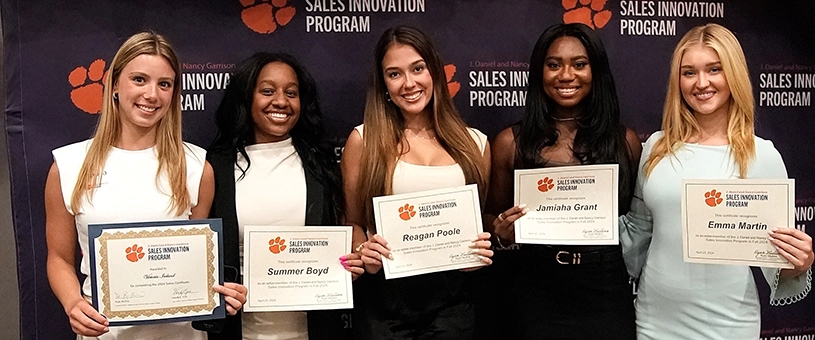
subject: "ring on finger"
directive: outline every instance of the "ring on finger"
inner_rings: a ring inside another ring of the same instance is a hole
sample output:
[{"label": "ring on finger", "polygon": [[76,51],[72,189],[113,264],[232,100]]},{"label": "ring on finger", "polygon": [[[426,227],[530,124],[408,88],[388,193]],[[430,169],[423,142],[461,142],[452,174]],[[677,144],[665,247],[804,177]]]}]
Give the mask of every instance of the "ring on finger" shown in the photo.
[{"label": "ring on finger", "polygon": [[358,252],[357,253],[361,251],[365,244],[365,242],[361,243],[354,249],[354,252]]},{"label": "ring on finger", "polygon": [[497,218],[499,222],[503,222],[504,220],[504,218],[503,213],[499,213],[499,216],[498,214]]}]

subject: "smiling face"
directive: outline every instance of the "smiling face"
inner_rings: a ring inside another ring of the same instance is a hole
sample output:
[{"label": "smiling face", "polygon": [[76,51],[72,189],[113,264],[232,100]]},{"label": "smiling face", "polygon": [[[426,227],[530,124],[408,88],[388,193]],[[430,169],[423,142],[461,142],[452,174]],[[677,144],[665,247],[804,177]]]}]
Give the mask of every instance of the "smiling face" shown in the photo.
[{"label": "smiling face", "polygon": [[401,111],[403,115],[414,115],[426,112],[433,95],[434,85],[431,75],[425,61],[413,47],[404,44],[394,43],[388,49],[384,56],[382,63],[384,81],[391,100]]},{"label": "smiling face", "polygon": [[716,51],[709,47],[697,45],[687,49],[683,55],[680,64],[680,87],[683,98],[695,115],[727,115],[731,95],[728,83],[722,68],[722,64]]},{"label": "smiling face", "polygon": [[565,36],[556,39],[549,48],[546,55],[543,74],[544,92],[556,103],[559,108],[573,108],[589,95],[592,87],[592,76],[591,67],[586,49],[577,37]]},{"label": "smiling face", "polygon": [[172,104],[174,85],[175,73],[167,60],[159,55],[142,54],[131,60],[122,70],[114,86],[114,92],[118,94],[118,108],[122,123],[126,128],[145,129],[154,129],[157,124],[168,112]]},{"label": "smiling face", "polygon": [[272,62],[264,66],[259,73],[254,91],[251,111],[255,127],[255,143],[261,143],[276,142],[289,138],[291,129],[295,126],[300,114],[300,102],[298,78],[291,66],[281,62]]}]

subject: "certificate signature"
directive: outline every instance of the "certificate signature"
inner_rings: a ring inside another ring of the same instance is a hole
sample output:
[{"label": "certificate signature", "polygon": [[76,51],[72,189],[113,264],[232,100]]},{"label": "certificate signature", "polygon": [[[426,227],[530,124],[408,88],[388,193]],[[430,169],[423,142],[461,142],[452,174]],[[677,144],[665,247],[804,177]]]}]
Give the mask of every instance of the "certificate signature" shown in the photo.
[{"label": "certificate signature", "polygon": [[334,292],[330,293],[319,293],[315,295],[315,301],[320,303],[324,303],[341,301],[343,298],[344,294],[340,292]]},{"label": "certificate signature", "polygon": [[468,251],[465,252],[449,254],[450,263],[458,263],[473,262],[477,262],[477,258],[476,255]]}]

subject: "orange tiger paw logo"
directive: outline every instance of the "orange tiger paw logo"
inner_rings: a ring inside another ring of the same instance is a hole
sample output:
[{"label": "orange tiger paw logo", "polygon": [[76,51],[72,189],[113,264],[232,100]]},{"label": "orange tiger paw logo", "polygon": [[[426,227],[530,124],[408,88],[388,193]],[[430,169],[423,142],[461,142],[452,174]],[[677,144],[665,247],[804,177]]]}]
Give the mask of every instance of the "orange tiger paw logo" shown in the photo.
[{"label": "orange tiger paw logo", "polygon": [[537,182],[538,186],[538,190],[542,192],[547,192],[553,188],[554,186],[553,181],[554,180],[547,177],[545,177]]},{"label": "orange tiger paw logo", "polygon": [[271,34],[280,26],[285,26],[289,23],[296,13],[296,9],[292,6],[288,4],[288,0],[240,0],[243,7],[241,14],[241,19],[247,27],[260,34]]},{"label": "orange tiger paw logo", "polygon": [[[103,80],[106,62],[100,58],[91,63],[87,69],[83,66],[79,66],[69,73],[68,80],[73,89],[70,94],[72,103],[78,108],[87,113],[93,114],[97,114],[101,113],[103,97]],[[86,83],[89,78],[91,83]]]},{"label": "orange tiger paw logo", "polygon": [[449,64],[444,66],[444,70],[446,78],[448,90],[451,98],[455,97],[461,87],[460,83],[456,81],[451,81],[456,72],[456,66],[453,64]]},{"label": "orange tiger paw logo", "polygon": [[283,243],[285,243],[285,239],[281,239],[280,237],[276,237],[275,239],[270,239],[269,242],[270,246],[269,249],[272,253],[277,254],[278,254],[286,249],[288,247]]},{"label": "orange tiger paw logo", "polygon": [[144,247],[141,247],[136,244],[135,244],[130,247],[125,248],[126,255],[127,253],[126,258],[131,262],[136,262],[144,257],[143,248]]},{"label": "orange tiger paw logo", "polygon": [[713,207],[714,207],[722,203],[723,199],[721,197],[721,192],[717,192],[715,189],[705,193],[705,202],[708,206]]},{"label": "orange tiger paw logo", "polygon": [[[603,28],[609,21],[612,14],[610,10],[604,9],[607,3],[607,0],[562,0],[562,6],[566,11],[563,16],[563,22],[567,24],[572,23],[582,23],[594,29],[597,28]],[[581,6],[577,6],[579,1]]]},{"label": "orange tiger paw logo", "polygon": [[398,209],[399,213],[399,217],[404,220],[407,221],[414,217],[416,213],[414,210],[414,206],[408,204],[404,204],[406,205]]}]

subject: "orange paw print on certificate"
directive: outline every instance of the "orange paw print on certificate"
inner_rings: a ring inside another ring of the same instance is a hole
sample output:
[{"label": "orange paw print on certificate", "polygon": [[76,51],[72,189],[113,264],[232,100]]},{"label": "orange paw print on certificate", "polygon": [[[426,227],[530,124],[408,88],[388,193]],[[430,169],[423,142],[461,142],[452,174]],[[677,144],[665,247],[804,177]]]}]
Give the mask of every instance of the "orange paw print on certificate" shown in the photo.
[{"label": "orange paw print on certificate", "polygon": [[716,192],[718,191],[714,189],[710,191],[705,193],[705,202],[708,206],[713,207],[714,207],[722,203],[723,199],[721,197],[721,192]]},{"label": "orange paw print on certificate", "polygon": [[400,218],[406,221],[410,220],[411,218],[415,216],[416,212],[414,210],[414,206],[407,204],[403,205],[405,206],[399,208],[398,210]]},{"label": "orange paw print on certificate", "polygon": [[547,192],[553,188],[554,186],[553,181],[554,180],[547,177],[542,178],[544,179],[540,179],[537,183],[537,187],[540,192]]},{"label": "orange paw print on certificate", "polygon": [[280,26],[285,26],[292,20],[297,10],[287,2],[289,0],[240,0],[243,7],[241,14],[241,18],[243,22],[247,27],[256,32],[262,34],[272,34]]},{"label": "orange paw print on certificate", "polygon": [[273,254],[278,254],[286,249],[287,247],[285,244],[286,240],[279,237],[275,237],[277,238],[271,239],[269,241],[270,246],[269,248],[270,252],[275,253]]},{"label": "orange paw print on certificate", "polygon": [[585,24],[593,29],[598,28],[603,28],[610,20],[612,13],[610,10],[605,9],[608,0],[562,0],[562,6],[566,11],[563,16],[563,22],[567,24],[572,23],[581,23]]},{"label": "orange paw print on certificate", "polygon": [[143,249],[144,248],[137,245],[138,244],[134,244],[130,247],[125,248],[126,255],[127,253],[126,258],[131,262],[136,262],[144,257]]},{"label": "orange paw print on certificate", "polygon": [[444,66],[444,70],[446,78],[448,90],[452,99],[455,95],[459,92],[461,86],[459,82],[455,81],[452,81],[453,77],[455,74],[457,69],[454,64],[449,64]]},{"label": "orange paw print on certificate", "polygon": [[72,88],[70,95],[72,103],[78,108],[89,114],[97,114],[101,113],[103,98],[103,80],[105,72],[105,61],[101,59],[97,59],[91,63],[89,67],[80,66],[71,71],[68,77],[68,81]]}]

